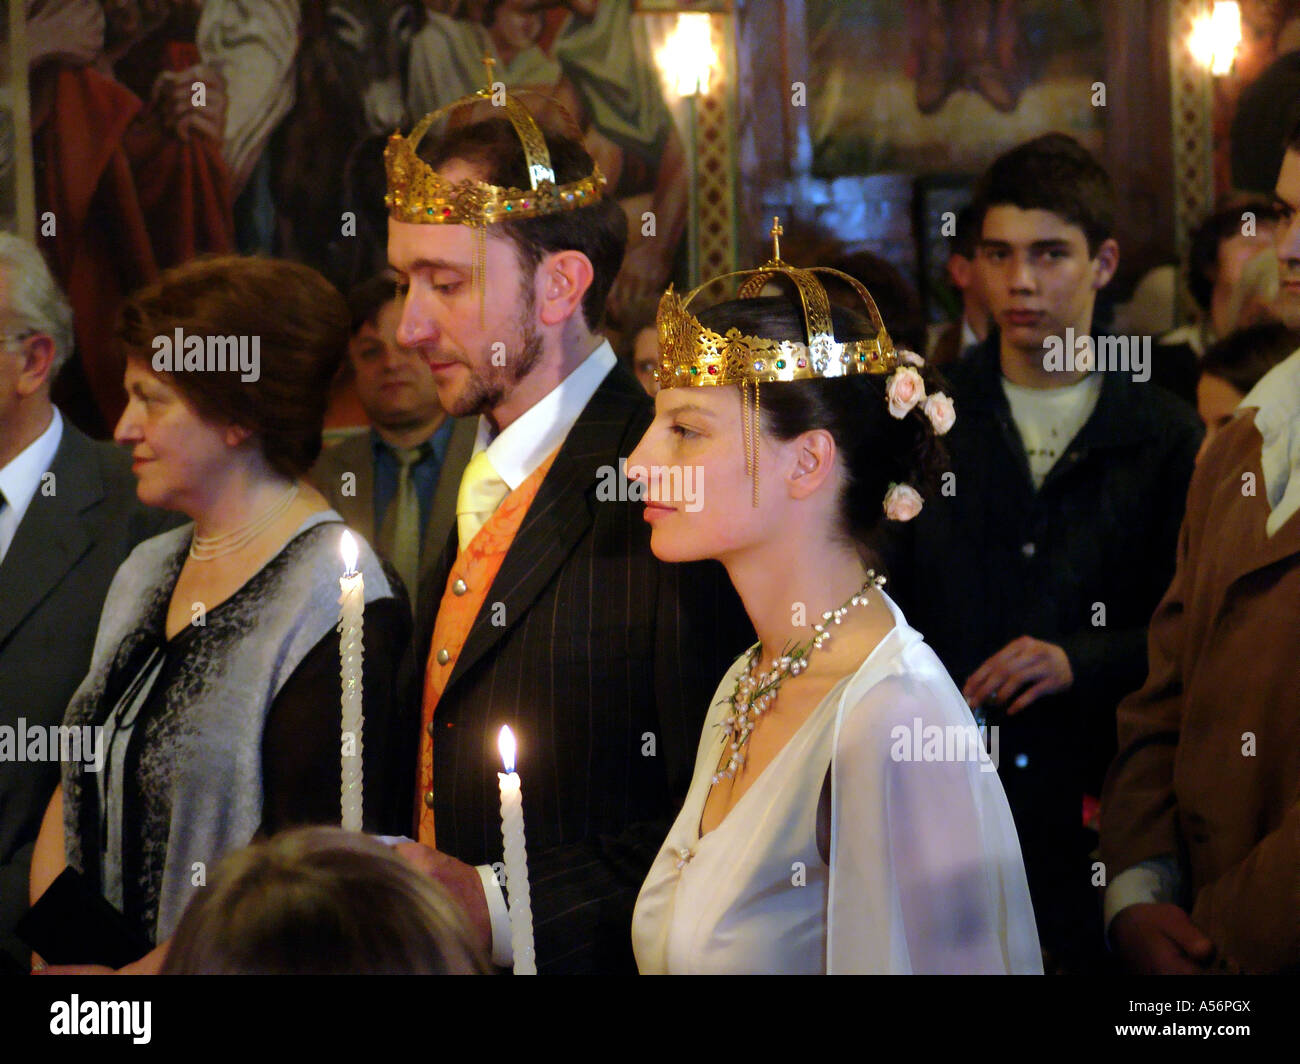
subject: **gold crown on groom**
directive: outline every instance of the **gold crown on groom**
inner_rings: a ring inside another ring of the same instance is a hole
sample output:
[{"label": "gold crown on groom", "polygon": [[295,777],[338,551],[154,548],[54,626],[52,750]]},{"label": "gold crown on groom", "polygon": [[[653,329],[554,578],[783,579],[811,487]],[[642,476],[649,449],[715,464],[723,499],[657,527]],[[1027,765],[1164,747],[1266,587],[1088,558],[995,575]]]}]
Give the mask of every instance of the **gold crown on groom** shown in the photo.
[{"label": "gold crown on groom", "polygon": [[[756,269],[720,275],[681,296],[670,286],[661,299],[656,319],[661,357],[656,377],[662,387],[742,385],[847,376],[855,374],[887,374],[898,366],[898,356],[874,301],[865,286],[851,276],[827,267],[798,268],[780,259],[780,237],[783,232],[778,217],[772,225],[773,257]],[[807,343],[745,335],[733,327],[723,336],[700,323],[687,307],[703,289],[733,277],[744,277],[737,294],[740,299],[756,298],[773,279],[784,278],[796,290],[802,306]],[[876,336],[842,343],[833,337],[829,298],[817,275],[830,275],[848,284],[860,298]]]},{"label": "gold crown on groom", "polygon": [[[405,136],[393,132],[384,152],[388,186],[385,201],[392,219],[408,223],[464,225],[482,229],[490,224],[572,210],[597,202],[605,194],[606,178],[594,162],[591,174],[563,185],[557,185],[543,131],[525,106],[492,79],[493,60],[486,58],[489,85],[427,115]],[[486,103],[504,109],[523,145],[531,188],[505,187],[470,179],[454,183],[447,181],[417,155],[418,144],[433,123],[457,110]]]}]

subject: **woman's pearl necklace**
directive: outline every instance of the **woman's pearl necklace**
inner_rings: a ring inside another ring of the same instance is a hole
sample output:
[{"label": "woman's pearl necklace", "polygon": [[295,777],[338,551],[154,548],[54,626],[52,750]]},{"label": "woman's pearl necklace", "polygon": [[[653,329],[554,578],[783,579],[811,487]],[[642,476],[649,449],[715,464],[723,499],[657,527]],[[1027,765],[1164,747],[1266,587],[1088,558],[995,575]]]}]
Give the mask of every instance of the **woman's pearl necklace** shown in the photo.
[{"label": "woman's pearl necklace", "polygon": [[727,733],[724,754],[729,751],[728,765],[713,775],[711,784],[715,785],[724,779],[733,779],[744,762],[743,748],[748,741],[759,718],[775,699],[780,687],[788,677],[796,676],[806,668],[812,651],[821,648],[831,637],[830,627],[841,623],[850,608],[867,604],[869,587],[882,588],[886,582],[884,576],[877,576],[874,570],[869,570],[863,586],[840,608],[824,613],[820,623],[813,626],[814,635],[806,644],[788,649],[787,653],[775,658],[768,672],[757,679],[751,675],[760,647],[755,647],[730,699],[734,711],[719,724]]},{"label": "woman's pearl necklace", "polygon": [[188,555],[196,561],[209,561],[239,550],[267,528],[288,509],[298,493],[298,483],[294,482],[278,502],[272,505],[264,514],[245,525],[217,536],[205,537],[194,533]]}]

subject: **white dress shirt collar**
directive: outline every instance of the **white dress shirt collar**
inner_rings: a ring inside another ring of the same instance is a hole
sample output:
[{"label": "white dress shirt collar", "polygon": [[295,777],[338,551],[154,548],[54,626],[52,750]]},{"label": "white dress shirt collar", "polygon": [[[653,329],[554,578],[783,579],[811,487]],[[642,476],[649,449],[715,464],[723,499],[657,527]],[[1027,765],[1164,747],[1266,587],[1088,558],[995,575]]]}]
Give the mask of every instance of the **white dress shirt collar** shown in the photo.
[{"label": "white dress shirt collar", "polygon": [[0,558],[4,557],[41,482],[42,477],[52,464],[62,438],[63,422],[58,409],[54,408],[51,422],[44,432],[0,470],[0,489],[7,503],[0,509]]},{"label": "white dress shirt collar", "polygon": [[1266,523],[1266,534],[1271,537],[1300,510],[1300,349],[1268,372],[1241,402],[1238,409],[1256,407],[1255,426],[1262,436],[1261,463],[1266,495],[1271,511]]},{"label": "white dress shirt collar", "polygon": [[959,354],[965,352],[970,348],[979,344],[980,340],[968,319],[963,315],[961,322],[961,330]]},{"label": "white dress shirt collar", "polygon": [[487,416],[480,416],[474,454],[486,449],[492,466],[512,491],[519,487],[563,441],[604,379],[618,362],[609,341],[604,341],[579,365],[553,389],[493,439]]}]

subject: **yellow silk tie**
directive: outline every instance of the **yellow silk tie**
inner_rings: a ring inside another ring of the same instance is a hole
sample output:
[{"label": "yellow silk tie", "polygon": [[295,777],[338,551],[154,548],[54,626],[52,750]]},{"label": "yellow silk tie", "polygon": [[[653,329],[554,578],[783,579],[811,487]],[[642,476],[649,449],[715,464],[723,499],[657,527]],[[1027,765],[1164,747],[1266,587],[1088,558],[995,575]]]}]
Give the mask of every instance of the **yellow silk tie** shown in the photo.
[{"label": "yellow silk tie", "polygon": [[459,547],[463,551],[509,493],[509,487],[500,477],[488,458],[485,451],[480,451],[472,457],[463,474],[457,498],[457,519]]}]

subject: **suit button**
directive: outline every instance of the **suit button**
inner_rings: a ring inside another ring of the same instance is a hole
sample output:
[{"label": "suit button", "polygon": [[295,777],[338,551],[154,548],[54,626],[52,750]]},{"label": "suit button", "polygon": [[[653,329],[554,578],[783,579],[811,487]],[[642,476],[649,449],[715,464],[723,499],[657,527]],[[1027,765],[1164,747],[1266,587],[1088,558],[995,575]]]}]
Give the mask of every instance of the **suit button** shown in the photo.
[{"label": "suit button", "polygon": [[429,736],[432,737],[435,735],[435,723],[431,720],[426,726],[426,730]]},{"label": "suit button", "polygon": [[1036,545],[1032,542],[1023,543],[1021,550],[1024,557],[1028,559],[1034,557],[1036,550]]},{"label": "suit button", "polygon": [[453,584],[452,588],[453,594],[460,596],[466,593],[468,588],[465,582],[461,579],[457,579]]},{"label": "suit button", "polygon": [[425,792],[423,799],[425,806],[431,810],[434,806],[435,799],[433,791],[430,790]]},{"label": "suit button", "polygon": [[450,655],[447,649],[443,648],[438,651],[436,655],[437,664],[446,665],[450,659]]}]

